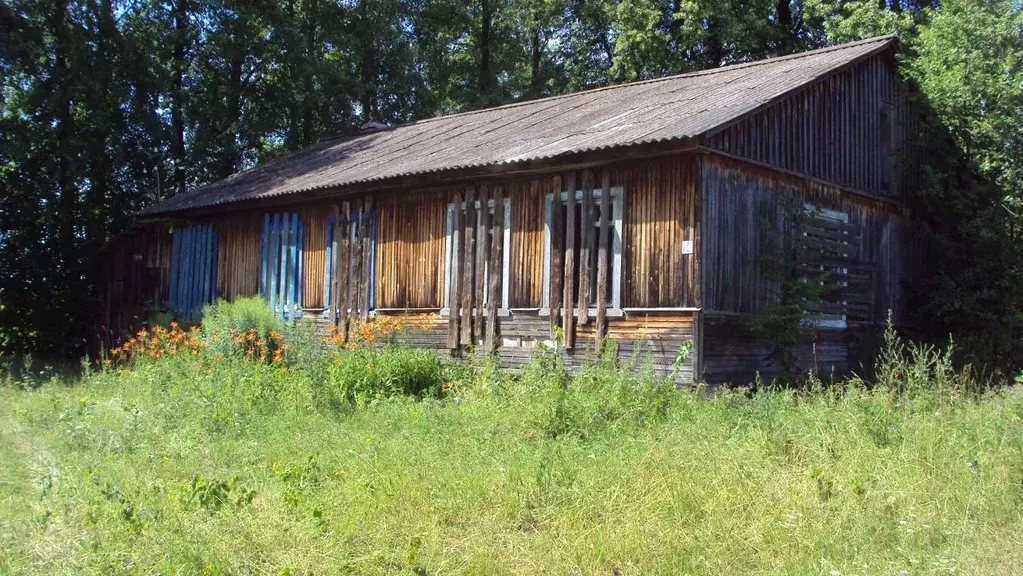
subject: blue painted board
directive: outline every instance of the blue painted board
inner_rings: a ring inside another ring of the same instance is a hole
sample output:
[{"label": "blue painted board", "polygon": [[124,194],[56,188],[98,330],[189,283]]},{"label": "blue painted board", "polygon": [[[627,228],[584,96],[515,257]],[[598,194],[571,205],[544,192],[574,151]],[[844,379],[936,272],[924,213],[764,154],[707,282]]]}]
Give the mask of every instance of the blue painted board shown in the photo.
[{"label": "blue painted board", "polygon": [[272,310],[276,311],[277,301],[277,265],[279,253],[278,245],[280,226],[280,215],[274,213],[272,227],[270,233],[270,244],[267,262],[269,273],[270,282],[269,293],[269,304]]},{"label": "blue painted board", "polygon": [[267,292],[267,278],[268,274],[267,257],[269,245],[270,221],[270,215],[268,212],[264,218],[262,234],[260,266],[259,293],[264,299],[268,299]]}]

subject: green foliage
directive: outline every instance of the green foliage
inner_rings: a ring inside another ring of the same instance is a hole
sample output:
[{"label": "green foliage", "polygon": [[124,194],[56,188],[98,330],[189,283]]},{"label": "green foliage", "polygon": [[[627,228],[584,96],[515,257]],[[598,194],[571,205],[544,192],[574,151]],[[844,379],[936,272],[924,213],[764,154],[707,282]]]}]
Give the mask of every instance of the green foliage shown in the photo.
[{"label": "green foliage", "polygon": [[435,352],[396,345],[390,345],[381,350],[363,348],[348,350],[336,350],[322,357],[315,385],[316,394],[325,405],[338,408],[362,405],[391,397],[406,396],[417,397],[440,396],[442,389],[442,369]]},{"label": "green foliage", "polygon": [[618,365],[608,354],[568,377],[558,354],[543,350],[516,379],[487,365],[442,368],[444,378],[459,378],[441,399],[381,395],[340,412],[312,400],[320,375],[311,367],[232,362],[195,366],[191,358],[163,357],[128,370],[101,370],[74,387],[52,382],[35,389],[0,388],[0,571],[15,573],[74,573],[152,572],[296,574],[317,573],[750,573],[1015,574],[1022,566],[1023,397],[1015,390],[980,391],[969,373],[953,370],[947,351],[905,344],[891,333],[874,381],[849,380],[838,387],[708,394],[679,389],[665,379]]}]

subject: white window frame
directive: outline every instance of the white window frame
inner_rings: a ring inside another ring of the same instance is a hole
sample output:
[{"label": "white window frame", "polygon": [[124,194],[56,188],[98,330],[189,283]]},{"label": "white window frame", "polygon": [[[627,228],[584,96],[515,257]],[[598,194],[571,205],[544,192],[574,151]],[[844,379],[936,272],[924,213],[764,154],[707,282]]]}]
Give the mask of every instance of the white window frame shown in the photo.
[{"label": "white window frame", "polygon": [[[609,248],[612,252],[612,266],[608,272],[612,286],[611,300],[608,304],[606,314],[610,316],[622,316],[621,295],[624,209],[625,191],[623,186],[610,187],[611,203],[610,227],[613,232]],[[549,317],[551,256],[552,249],[551,234],[551,220],[554,194],[546,194],[544,216],[544,243],[543,266],[542,304],[538,315]],[[568,203],[568,191],[561,191],[558,196],[562,203]],[[592,194],[599,205],[601,189],[594,189]],[[584,192],[578,189],[574,194],[577,202],[582,200]],[[588,314],[592,317],[596,315],[596,306],[588,307]],[[578,315],[577,302],[573,315]],[[599,241],[594,247],[599,251]],[[576,246],[577,256],[581,247]]]},{"label": "white window frame", "polygon": [[[498,313],[503,316],[508,315],[510,297],[509,276],[510,265],[512,216],[512,204],[510,196],[503,199],[504,205],[504,213],[503,234],[504,248],[502,252],[502,278],[501,299]],[[450,301],[452,251],[454,228],[455,203],[448,203],[447,208],[445,248],[444,287],[443,299],[444,305],[440,312],[440,316],[448,316],[450,312]],[[489,258],[486,259],[484,274],[484,302],[488,302],[489,294]],[[495,200],[491,198],[487,201],[488,211],[492,216],[495,211]],[[474,205],[478,214],[481,208],[480,200],[475,200]],[[463,201],[460,208],[465,209],[465,202]]]},{"label": "white window frame", "polygon": [[[849,217],[848,213],[826,208],[819,207],[809,203],[804,204],[805,213],[816,215],[821,218],[832,220],[847,224],[849,223]],[[822,318],[818,317],[813,319],[814,326],[822,328],[848,328],[848,321],[846,313],[830,318]],[[837,271],[843,275],[847,276],[849,272],[848,268],[843,268]],[[843,286],[849,285],[846,279],[839,283]],[[807,232],[803,232],[803,236],[807,236]],[[845,305],[844,300],[841,304]]]}]

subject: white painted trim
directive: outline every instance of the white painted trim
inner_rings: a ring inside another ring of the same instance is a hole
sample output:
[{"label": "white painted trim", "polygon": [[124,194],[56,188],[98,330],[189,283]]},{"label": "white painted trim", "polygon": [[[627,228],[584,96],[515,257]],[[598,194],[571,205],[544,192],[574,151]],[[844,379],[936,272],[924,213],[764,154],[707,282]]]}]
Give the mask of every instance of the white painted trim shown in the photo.
[{"label": "white painted trim", "polygon": [[[510,263],[512,216],[511,212],[512,206],[511,197],[504,198],[504,224],[503,228],[504,248],[502,252],[502,292],[501,305],[503,310],[508,310],[510,299]],[[446,316],[449,305],[451,274],[452,248],[452,238],[454,231],[454,203],[447,203],[447,218],[445,244],[445,255],[443,309]],[[493,214],[495,205],[494,199],[488,199],[488,210]],[[484,297],[488,299],[489,281],[484,283]],[[487,277],[489,276],[489,257],[486,262],[484,272]],[[478,211],[481,206],[477,199],[474,204]],[[463,201],[462,206],[464,210],[465,203]]]},{"label": "white painted trim", "polygon": [[[614,233],[611,239],[612,261],[612,268],[609,272],[611,276],[612,288],[612,296],[607,310],[609,317],[611,310],[621,310],[621,293],[622,271],[624,206],[625,190],[621,185],[610,188],[612,212],[611,216]],[[547,310],[550,300],[551,233],[551,218],[553,199],[553,193],[545,194],[543,272],[541,310]],[[563,191],[558,194],[562,202],[568,202],[568,191]],[[574,197],[577,201],[583,199],[583,190],[577,190]],[[595,197],[599,197],[600,188],[595,188],[591,194]],[[594,306],[592,314],[596,314]]]}]

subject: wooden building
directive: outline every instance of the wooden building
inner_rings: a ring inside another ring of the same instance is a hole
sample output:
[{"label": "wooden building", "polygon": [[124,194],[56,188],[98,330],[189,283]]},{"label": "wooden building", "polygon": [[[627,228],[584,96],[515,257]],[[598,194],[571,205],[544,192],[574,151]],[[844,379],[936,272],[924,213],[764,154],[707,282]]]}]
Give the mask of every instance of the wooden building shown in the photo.
[{"label": "wooden building", "polygon": [[[681,344],[690,339],[695,347],[682,377],[688,380],[733,381],[774,373],[767,343],[745,324],[781,298],[786,280],[773,272],[772,258],[807,273],[803,281],[829,285],[814,302],[815,343],[798,354],[804,366],[826,373],[854,368],[855,355],[891,312],[898,320],[901,282],[912,279],[923,259],[922,244],[905,204],[911,164],[906,153],[902,86],[895,67],[896,38],[883,37],[768,60],[456,114],[327,141],[172,198],[140,213],[133,228],[101,257],[102,332],[109,338],[138,328],[146,310],[166,305],[185,317],[215,298],[261,294],[281,313],[339,325],[384,314],[428,314],[430,325],[410,338],[425,348],[495,352],[506,366],[525,362],[535,347],[561,338],[570,367],[589,355],[605,336],[617,342],[620,356],[641,354],[658,370],[669,369]],[[812,254],[785,249],[793,240],[816,247]]]}]

